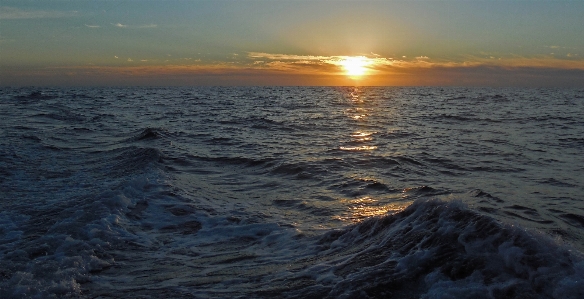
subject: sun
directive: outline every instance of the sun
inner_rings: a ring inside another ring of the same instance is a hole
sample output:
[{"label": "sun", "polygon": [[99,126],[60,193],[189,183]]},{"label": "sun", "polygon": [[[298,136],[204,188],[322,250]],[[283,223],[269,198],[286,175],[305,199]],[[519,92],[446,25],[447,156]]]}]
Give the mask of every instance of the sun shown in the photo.
[{"label": "sun", "polygon": [[347,76],[354,77],[360,77],[364,75],[367,71],[367,67],[370,63],[366,57],[360,56],[354,57],[345,57],[341,62],[340,60],[340,64],[345,70]]}]

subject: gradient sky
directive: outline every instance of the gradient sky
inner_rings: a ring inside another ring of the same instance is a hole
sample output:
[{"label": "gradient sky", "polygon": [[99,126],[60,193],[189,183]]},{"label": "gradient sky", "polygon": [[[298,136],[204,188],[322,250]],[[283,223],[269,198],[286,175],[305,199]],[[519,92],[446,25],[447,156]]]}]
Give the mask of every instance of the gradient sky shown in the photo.
[{"label": "gradient sky", "polygon": [[[52,1],[0,0],[0,85],[355,85],[570,86],[584,86],[584,1],[516,1],[512,0],[458,1],[359,1],[237,0],[227,1],[112,1],[86,0]],[[341,63],[348,56],[361,56],[368,61],[367,74],[358,78],[347,76]]]}]

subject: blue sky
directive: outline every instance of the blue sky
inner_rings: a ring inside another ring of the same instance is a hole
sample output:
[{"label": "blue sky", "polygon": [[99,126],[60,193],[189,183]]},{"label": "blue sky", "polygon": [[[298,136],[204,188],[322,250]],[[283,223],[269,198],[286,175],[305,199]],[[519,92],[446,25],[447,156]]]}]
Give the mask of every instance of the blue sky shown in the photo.
[{"label": "blue sky", "polygon": [[[341,1],[337,0],[319,1],[250,0],[228,1],[90,1],[70,0],[20,1],[0,0],[0,85],[352,85],[485,85],[584,86],[584,1],[453,1]],[[343,69],[343,60],[353,55],[367,59],[365,76],[350,78]]]}]

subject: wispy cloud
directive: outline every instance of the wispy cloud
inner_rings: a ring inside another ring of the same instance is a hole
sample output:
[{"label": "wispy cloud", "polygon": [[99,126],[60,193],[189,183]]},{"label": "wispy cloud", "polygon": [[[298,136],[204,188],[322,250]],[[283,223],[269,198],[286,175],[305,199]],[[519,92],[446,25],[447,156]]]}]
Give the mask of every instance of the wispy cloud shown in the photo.
[{"label": "wispy cloud", "polygon": [[467,56],[464,63],[458,63],[458,65],[467,66],[490,66],[508,68],[518,68],[522,67],[539,68],[570,69],[575,69],[584,70],[584,60],[565,59],[557,58],[553,55],[521,56],[513,55],[511,56],[501,57],[494,59],[471,56]]},{"label": "wispy cloud", "polygon": [[265,53],[261,52],[249,52],[248,55],[251,58],[263,58],[273,60],[305,60],[320,61],[328,59],[335,56],[324,56],[302,55],[280,54]]},{"label": "wispy cloud", "polygon": [[156,24],[135,25],[130,25],[119,23],[112,23],[113,26],[120,28],[155,28],[159,26]]},{"label": "wispy cloud", "polygon": [[91,25],[85,24],[86,27],[91,28],[99,28],[102,26],[96,25]]},{"label": "wispy cloud", "polygon": [[544,47],[552,49],[573,49],[571,50],[577,49],[573,47],[569,47],[554,45],[550,45],[552,46],[544,46]]},{"label": "wispy cloud", "polygon": [[[292,70],[309,73],[318,72],[323,72],[331,74],[338,74],[341,72],[346,60],[356,58],[353,56],[326,56],[276,54],[256,52],[250,52],[248,55],[249,58],[256,67],[265,68],[269,68],[277,70],[286,71]],[[378,70],[385,66],[396,66],[394,67],[404,66],[405,61],[395,60],[392,58],[384,58],[377,54],[372,53],[368,55],[358,56],[365,67],[372,71]],[[412,62],[420,66],[428,62],[418,59]]]},{"label": "wispy cloud", "polygon": [[16,8],[3,6],[0,9],[0,19],[6,20],[9,19],[27,19],[50,18],[54,18],[69,17],[78,15],[78,11],[61,11],[39,10],[24,10]]},{"label": "wispy cloud", "polygon": [[[525,57],[512,55],[505,57],[490,57],[467,56],[460,60],[436,60],[426,56],[419,56],[408,59],[405,55],[398,59],[381,57],[377,54],[372,53],[368,55],[359,56],[370,74],[381,74],[394,71],[398,69],[457,68],[488,67],[507,68],[534,68],[573,69],[584,70],[584,60],[576,59],[576,54],[568,54],[566,59],[559,59],[552,56],[537,56]],[[330,74],[341,74],[344,61],[352,56],[330,56],[296,55],[249,52],[248,56],[250,67],[255,68],[305,73],[322,72]]]}]

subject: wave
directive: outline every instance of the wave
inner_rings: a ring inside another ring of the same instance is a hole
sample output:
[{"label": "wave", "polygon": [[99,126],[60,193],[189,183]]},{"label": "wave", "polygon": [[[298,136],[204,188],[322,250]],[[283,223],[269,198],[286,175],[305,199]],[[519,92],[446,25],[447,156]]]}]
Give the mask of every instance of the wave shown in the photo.
[{"label": "wave", "polygon": [[273,165],[274,159],[268,158],[261,159],[257,159],[245,157],[204,157],[196,156],[191,158],[203,161],[207,161],[222,164],[237,165],[241,165],[245,167],[254,167],[269,166]]},{"label": "wave", "polygon": [[137,132],[132,136],[126,140],[127,142],[144,141],[145,141],[162,138],[171,138],[172,134],[165,129],[161,128],[158,128],[148,127],[146,128],[141,130]]},{"label": "wave", "polygon": [[[577,107],[548,100],[562,95],[529,98],[529,91],[516,94],[501,90],[450,89],[450,94],[438,89],[365,89],[358,104],[349,95],[357,90],[291,88],[284,92],[273,89],[118,89],[40,90],[27,88],[8,92],[0,104],[7,119],[0,146],[0,298],[139,298],[143,297],[260,298],[583,298],[584,259],[579,251],[540,232],[523,230],[520,225],[550,233],[581,247],[584,218],[578,208],[578,184],[581,120],[574,114]],[[357,107],[366,108],[368,116],[355,123],[346,113]],[[432,198],[456,198],[460,196],[472,209],[457,201],[443,202]],[[490,123],[500,120],[511,125],[504,130]]]},{"label": "wave", "polygon": [[[28,296],[51,297],[81,297],[96,292],[104,297],[135,296],[143,294],[144,286],[137,280],[127,281],[126,271],[132,275],[147,274],[152,285],[148,289],[152,296],[198,294],[202,297],[307,298],[473,298],[581,298],[584,291],[580,283],[584,277],[584,258],[581,253],[560,242],[541,234],[498,222],[492,218],[474,211],[457,201],[445,202],[433,199],[416,201],[401,212],[366,219],[356,224],[308,237],[291,226],[269,223],[271,217],[265,215],[255,220],[250,216],[209,213],[195,202],[180,197],[167,187],[140,175],[117,188],[74,203],[33,214],[23,215],[0,213],[1,233],[0,261],[1,267],[0,290],[9,298]],[[275,200],[277,206],[300,209],[307,213],[329,216],[336,214],[325,209],[314,209],[299,200]],[[433,195],[438,191],[426,185],[404,191]],[[386,189],[380,181],[361,180],[365,188]],[[109,282],[123,280],[123,291]],[[172,283],[173,279],[191,283],[178,287]],[[222,273],[219,280],[212,280],[212,273]],[[472,193],[482,197],[490,196],[479,190]],[[161,262],[144,273],[143,267]],[[170,277],[167,272],[172,270],[178,277]],[[117,278],[115,271],[122,271]]]},{"label": "wave", "polygon": [[577,138],[574,137],[570,138],[559,138],[558,141],[565,147],[580,148],[584,148],[584,138]]},{"label": "wave", "polygon": [[442,114],[434,117],[432,118],[437,121],[444,120],[455,123],[459,122],[463,123],[470,122],[479,122],[496,123],[500,123],[504,121],[500,119],[495,119],[487,117],[479,117],[475,115],[471,115],[467,114],[465,116],[457,115],[446,114]]},{"label": "wave", "polygon": [[130,245],[140,241],[133,228],[133,220],[139,218],[148,204],[148,200],[139,198],[163,197],[159,190],[161,185],[151,178],[152,173],[147,176],[136,176],[110,191],[103,191],[96,194],[79,195],[53,204],[35,204],[0,212],[0,293],[3,298],[83,298],[88,296],[82,291],[82,285],[91,282],[93,276],[117,264],[113,254],[117,250],[124,250]]},{"label": "wave", "polygon": [[54,95],[52,91],[42,90],[44,91],[35,90],[37,91],[31,91],[24,95],[18,95],[14,97],[17,100],[21,103],[27,104],[32,103],[34,103],[38,101],[47,100],[57,98],[57,95]]},{"label": "wave", "polygon": [[[582,255],[569,248],[546,237],[517,227],[502,224],[489,217],[470,210],[459,202],[444,202],[436,200],[418,200],[400,213],[369,219],[343,230],[334,230],[323,235],[317,242],[320,252],[313,259],[297,261],[308,266],[292,278],[287,278],[287,284],[297,284],[294,290],[285,290],[285,298],[315,297],[328,298],[583,298],[584,288],[580,283],[584,277],[584,261]],[[257,294],[269,297],[275,295],[275,289]]]}]

